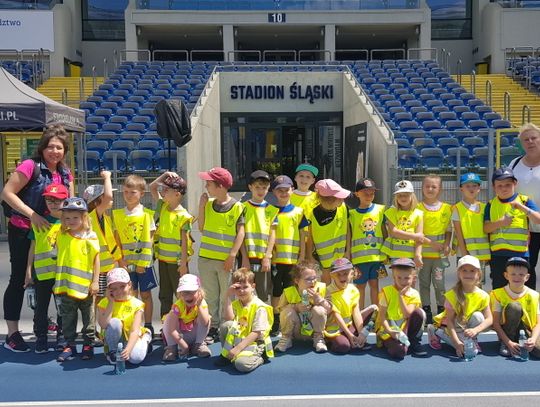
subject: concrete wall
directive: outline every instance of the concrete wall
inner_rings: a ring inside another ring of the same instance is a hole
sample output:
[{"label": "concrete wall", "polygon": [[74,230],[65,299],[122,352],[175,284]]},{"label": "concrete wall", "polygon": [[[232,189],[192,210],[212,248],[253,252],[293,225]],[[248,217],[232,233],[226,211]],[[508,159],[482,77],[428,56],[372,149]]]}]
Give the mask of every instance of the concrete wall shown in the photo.
[{"label": "concrete wall", "polygon": [[343,128],[366,122],[367,122],[367,161],[368,163],[367,176],[373,179],[380,189],[377,193],[377,202],[382,202],[389,203],[392,195],[392,183],[393,175],[396,171],[397,155],[397,149],[396,144],[391,141],[391,136],[388,129],[381,125],[377,115],[373,115],[373,108],[365,96],[361,96],[363,93],[355,78],[349,74],[345,74],[343,82]]},{"label": "concrete wall", "polygon": [[80,18],[78,24],[74,17],[74,9],[68,4],[58,4],[53,8],[54,16],[54,34],[55,50],[50,57],[50,76],[65,76],[64,61],[66,59],[73,61],[81,61],[80,55],[77,55],[77,49],[80,49],[80,35],[72,35],[70,34],[80,30]]},{"label": "concrete wall", "polygon": [[475,68],[473,54],[473,40],[432,40],[432,47],[440,50],[444,48],[446,51],[451,53],[450,60],[450,74],[457,74],[457,63],[461,58],[462,64],[462,68],[461,72],[464,74],[468,74]]},{"label": "concrete wall", "polygon": [[107,59],[107,67],[109,76],[115,69],[114,60],[114,51],[120,52],[121,50],[125,49],[125,42],[121,41],[82,41],[83,68],[82,72],[83,76],[92,76],[92,66],[96,66],[96,76],[103,76],[105,67],[104,59]]}]

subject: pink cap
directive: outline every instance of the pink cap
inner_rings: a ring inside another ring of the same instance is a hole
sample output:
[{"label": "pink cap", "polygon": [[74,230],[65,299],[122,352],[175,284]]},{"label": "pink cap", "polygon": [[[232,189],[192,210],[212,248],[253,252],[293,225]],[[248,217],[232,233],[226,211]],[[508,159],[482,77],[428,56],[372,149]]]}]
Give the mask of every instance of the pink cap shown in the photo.
[{"label": "pink cap", "polygon": [[350,191],[341,187],[338,183],[331,179],[324,179],[319,181],[315,185],[315,189],[321,196],[326,197],[333,197],[341,199],[346,199],[351,193]]},{"label": "pink cap", "polygon": [[191,274],[184,274],[179,280],[179,284],[176,292],[191,291],[196,291],[200,289],[200,280],[198,276]]},{"label": "pink cap", "polygon": [[231,173],[227,169],[219,167],[215,167],[205,172],[199,172],[198,174],[201,179],[207,181],[213,181],[217,183],[223,187],[227,189],[231,188],[233,184],[233,179]]},{"label": "pink cap", "polygon": [[127,283],[131,282],[129,274],[124,268],[114,268],[107,273],[107,286],[111,285],[111,284],[119,282],[123,283]]}]

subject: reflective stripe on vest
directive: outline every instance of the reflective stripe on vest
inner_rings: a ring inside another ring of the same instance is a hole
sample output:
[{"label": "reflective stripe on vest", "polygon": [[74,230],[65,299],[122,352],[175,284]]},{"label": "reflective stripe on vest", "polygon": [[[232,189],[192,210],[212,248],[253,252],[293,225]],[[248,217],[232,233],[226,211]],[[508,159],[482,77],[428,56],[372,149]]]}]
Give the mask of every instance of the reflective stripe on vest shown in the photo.
[{"label": "reflective stripe on vest", "polygon": [[[418,207],[423,213],[423,234],[432,241],[435,241],[441,244],[445,244],[446,232],[450,224],[452,210],[450,205],[446,203],[442,203],[440,209],[435,211],[428,209],[421,201],[418,205]],[[426,258],[440,258],[440,252],[434,250],[432,246],[428,244],[424,244],[422,247],[422,256]]]},{"label": "reflective stripe on vest", "polygon": [[[157,238],[157,243],[155,248],[157,260],[172,264],[178,264],[182,254],[182,231],[187,221],[192,223],[192,216],[183,208],[178,210],[170,211],[167,203],[162,203],[160,211],[158,228],[156,232]],[[188,246],[188,255],[191,254]]]},{"label": "reflective stripe on vest", "polygon": [[151,266],[153,261],[151,231],[150,229],[153,221],[153,212],[145,207],[142,214],[126,216],[125,211],[122,207],[121,209],[112,210],[113,220],[122,245],[123,258],[127,262],[139,267],[147,267]]},{"label": "reflective stripe on vest", "polygon": [[296,264],[300,249],[300,232],[299,227],[304,216],[303,208],[298,207],[294,207],[291,211],[278,213],[278,223],[276,226],[276,240],[274,249],[273,262],[275,264]]},{"label": "reflective stripe on vest", "polygon": [[67,233],[59,232],[57,239],[58,256],[57,265],[57,269],[55,277],[55,285],[53,289],[54,294],[64,294],[79,299],[87,299],[89,288],[93,277],[95,257],[99,255],[99,243],[97,239],[82,239],[74,237]]},{"label": "reflective stripe on vest", "polygon": [[244,203],[245,211],[245,239],[244,244],[247,250],[248,257],[254,259],[260,259],[264,258],[268,245],[268,241],[272,225],[279,211],[277,207],[271,205],[263,206],[258,206],[254,205],[248,201]]},{"label": "reflective stripe on vest", "polygon": [[[517,209],[513,209],[510,203],[502,203],[498,198],[494,198],[491,202],[490,211],[490,219],[495,222],[507,214],[513,217],[511,226],[503,228],[498,228],[489,235],[491,251],[504,250],[508,250],[516,252],[527,252],[529,234],[528,225],[528,219],[526,214]],[[523,195],[519,195],[516,199],[520,199],[523,204],[527,203],[528,198]]]},{"label": "reflective stripe on vest", "polygon": [[199,256],[210,259],[219,260],[225,260],[229,257],[230,251],[234,244],[237,233],[237,223],[244,210],[244,206],[240,202],[236,202],[228,212],[222,213],[217,212],[211,207],[215,199],[211,198],[207,203],[205,207],[205,214],[204,229],[202,233]]},{"label": "reflective stripe on vest", "polygon": [[348,225],[347,214],[347,208],[345,204],[341,204],[337,209],[334,219],[329,223],[323,226],[319,225],[313,214],[311,216],[311,236],[322,267],[326,269],[330,268],[331,264],[335,259],[343,257],[345,251]]},{"label": "reflective stripe on vest", "polygon": [[[411,233],[415,233],[417,225],[423,217],[423,212],[418,209],[408,211],[398,210],[393,206],[385,211],[386,218],[399,230]],[[403,240],[389,236],[388,236],[385,241],[381,250],[383,253],[387,254],[389,258],[414,258],[415,243],[414,240]]]},{"label": "reflective stripe on vest", "polygon": [[374,204],[372,211],[365,213],[360,213],[355,209],[349,210],[349,223],[351,227],[351,260],[353,264],[369,262],[382,261],[387,257],[381,251],[384,240],[382,231],[385,205]]},{"label": "reflective stripe on vest", "polygon": [[[339,313],[345,323],[346,327],[352,325],[352,317],[354,308],[359,306],[358,302],[360,298],[360,294],[357,288],[352,284],[348,284],[344,289],[335,291],[330,294],[330,301],[333,307],[333,311]],[[330,337],[335,337],[339,335],[341,329],[334,315],[332,313],[328,318],[325,330],[325,336]]]},{"label": "reflective stripe on vest", "polygon": [[[402,330],[406,327],[407,320],[403,315],[400,303],[400,294],[394,286],[392,285],[383,287],[382,292],[386,300],[387,307],[386,318],[391,327],[396,326]],[[414,304],[416,309],[422,306],[418,292],[414,289],[410,289],[409,292],[414,295],[410,296],[402,296],[406,305]],[[378,329],[378,335],[383,340],[390,338],[390,335],[386,333],[384,328],[381,323]]]},{"label": "reflective stripe on vest", "polygon": [[104,231],[102,228],[97,215],[97,211],[93,210],[89,215],[92,225],[92,229],[96,234],[98,238],[100,246],[100,272],[103,273],[110,271],[115,266],[115,262],[122,258],[122,251],[117,245],[114,235],[110,217],[103,213],[103,219]]},{"label": "reflective stripe on vest", "polygon": [[[274,319],[273,308],[263,302],[259,298],[254,297],[250,304],[244,307],[240,301],[236,300],[232,302],[232,306],[235,317],[227,333],[221,354],[222,356],[227,357],[231,349],[240,343],[245,337],[251,333],[254,320],[256,313],[259,308],[264,308],[267,314],[268,322],[268,326],[266,330],[263,334],[264,351],[267,357],[273,357],[274,355],[271,340],[269,334]],[[245,349],[241,351],[233,361],[242,356],[252,356],[260,345],[256,341],[248,345]]]},{"label": "reflective stripe on vest", "polygon": [[506,324],[506,308],[509,304],[517,302],[521,305],[522,311],[522,315],[521,320],[527,329],[531,330],[538,324],[537,314],[539,303],[539,293],[525,286],[526,292],[520,298],[514,299],[508,295],[505,286],[491,291],[490,295],[491,297],[492,310],[495,310],[495,300],[500,304],[502,309],[501,316],[501,325]]},{"label": "reflective stripe on vest", "polygon": [[474,256],[481,260],[487,261],[491,259],[491,254],[488,234],[484,232],[483,228],[484,222],[484,216],[485,204],[478,202],[479,207],[479,211],[475,212],[466,207],[462,202],[458,202],[455,206],[458,212],[462,232],[466,247],[469,254]]},{"label": "reflective stripe on vest", "polygon": [[36,275],[36,279],[39,281],[50,280],[55,278],[56,267],[57,263],[57,254],[56,241],[61,225],[60,223],[52,224],[49,229],[43,232],[33,227],[34,237],[35,237],[34,258],[33,264]]},{"label": "reflective stripe on vest", "polygon": [[[465,302],[463,305],[458,299],[456,293],[453,288],[444,294],[446,300],[452,307],[455,312],[456,316],[456,324],[460,324],[466,326],[473,313],[478,311],[480,312],[489,306],[489,294],[482,290],[478,289],[471,293],[464,293],[465,297]],[[446,317],[446,309],[442,312],[432,318],[436,327],[441,327]],[[457,319],[458,314],[460,315],[461,321]]]}]

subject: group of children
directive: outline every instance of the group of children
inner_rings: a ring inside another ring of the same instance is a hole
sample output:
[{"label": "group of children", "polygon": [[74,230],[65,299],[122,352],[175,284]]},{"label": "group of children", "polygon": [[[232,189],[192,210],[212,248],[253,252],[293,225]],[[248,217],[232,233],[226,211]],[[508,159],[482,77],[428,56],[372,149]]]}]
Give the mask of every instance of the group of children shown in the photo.
[{"label": "group of children", "polygon": [[[462,357],[464,337],[474,338],[492,325],[501,339],[501,355],[518,353],[517,336],[520,329],[528,331],[527,348],[540,356],[538,292],[525,286],[529,275],[527,259],[528,222],[540,223],[540,212],[528,197],[515,193],[517,181],[509,168],[495,170],[492,181],[497,196],[487,204],[478,201],[481,182],[477,174],[464,174],[459,181],[463,200],[452,206],[439,200],[443,183],[439,176],[427,175],[422,182],[422,202],[418,202],[411,181],[402,180],[395,185],[393,205],[388,208],[374,202],[376,187],[371,178],[358,180],[354,193],[360,204],[349,210],[344,201],[352,194],[330,178],[317,181],[318,168],[306,163],[297,167],[294,183],[286,174],[273,178],[261,169],[252,173],[248,185],[251,197],[242,203],[228,193],[234,182],[229,170],[218,167],[199,173],[207,192],[201,195],[196,222],[201,233],[196,275],[187,266],[194,247],[190,231],[195,218],[181,205],[188,185],[177,173],[165,172],[148,186],[157,206],[155,212],[140,204],[147,185],[137,174],[126,177],[122,190],[125,206],[111,212],[113,192],[109,171],[102,171],[103,185],[88,186],[83,198],[69,198],[64,186],[52,184],[44,190],[51,226],[46,230],[33,229],[26,284],[35,283],[38,299],[35,313],[36,353],[47,352],[47,310],[52,292],[59,300],[59,315],[64,337],[59,337],[60,361],[72,359],[77,352],[75,344],[78,309],[82,315],[84,341],[81,358],[92,358],[95,335],[95,306],[107,357],[114,364],[118,342],[125,343],[121,356],[133,363],[140,363],[151,349],[153,308],[151,290],[158,286],[153,269],[154,258],[158,260],[160,309],[163,323],[164,361],[170,362],[193,355],[210,357],[209,344],[219,340],[223,347],[217,365],[233,364],[239,371],[250,372],[278,352],[286,352],[296,339],[310,339],[316,352],[346,353],[354,349],[368,350],[367,335],[374,324],[378,345],[385,347],[391,357],[403,358],[408,350],[419,357],[427,354],[421,345],[422,328],[427,321],[430,345],[437,350],[445,340]],[[445,293],[444,275],[450,253],[456,248],[459,257],[457,285]],[[481,289],[482,275],[489,260],[494,289],[490,296]],[[387,276],[385,264],[390,264],[394,283],[379,290],[378,279]],[[433,318],[429,286],[434,285],[437,311]],[[265,199],[271,188],[277,204],[271,205]],[[274,349],[269,336],[282,334]],[[366,286],[372,304],[366,307]],[[420,293],[414,289],[418,278]]]}]

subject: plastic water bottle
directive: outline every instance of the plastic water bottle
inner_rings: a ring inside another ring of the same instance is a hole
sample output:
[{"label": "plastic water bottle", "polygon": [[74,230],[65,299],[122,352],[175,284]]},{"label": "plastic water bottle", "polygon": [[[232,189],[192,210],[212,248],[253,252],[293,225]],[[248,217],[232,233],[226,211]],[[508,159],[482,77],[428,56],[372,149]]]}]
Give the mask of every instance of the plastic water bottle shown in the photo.
[{"label": "plastic water bottle", "polygon": [[476,346],[475,341],[471,338],[465,338],[464,343],[464,360],[468,362],[473,361],[476,355]]},{"label": "plastic water bottle", "polygon": [[410,346],[410,342],[407,335],[397,326],[397,325],[393,320],[393,326],[395,331],[398,332],[398,341],[405,346],[408,347]]},{"label": "plastic water bottle", "polygon": [[361,332],[362,335],[366,338],[368,337],[371,330],[373,329],[374,323],[375,322],[371,321],[366,325],[364,326]]},{"label": "plastic water bottle", "polygon": [[529,352],[526,348],[525,346],[525,342],[527,339],[526,335],[524,330],[520,330],[519,333],[519,339],[520,353],[520,357],[522,361],[526,361],[529,360]]},{"label": "plastic water bottle", "polygon": [[35,289],[33,285],[31,285],[26,288],[26,294],[27,306],[33,310],[35,310],[36,306],[36,294]]},{"label": "plastic water bottle", "polygon": [[126,370],[125,361],[122,355],[123,348],[123,344],[121,341],[118,345],[116,353],[116,357],[115,372],[116,375],[121,375],[125,374]]},{"label": "plastic water bottle", "polygon": [[[313,328],[310,320],[309,319],[309,312],[302,312],[300,316],[302,324],[301,329],[301,333],[302,335],[311,336],[313,333]],[[309,295],[307,291],[308,290],[303,290],[302,293],[302,304],[307,306],[310,304],[309,299]]]},{"label": "plastic water bottle", "polygon": [[445,269],[449,268],[450,266],[450,262],[447,255],[442,254],[440,258],[441,260],[441,266]]}]

